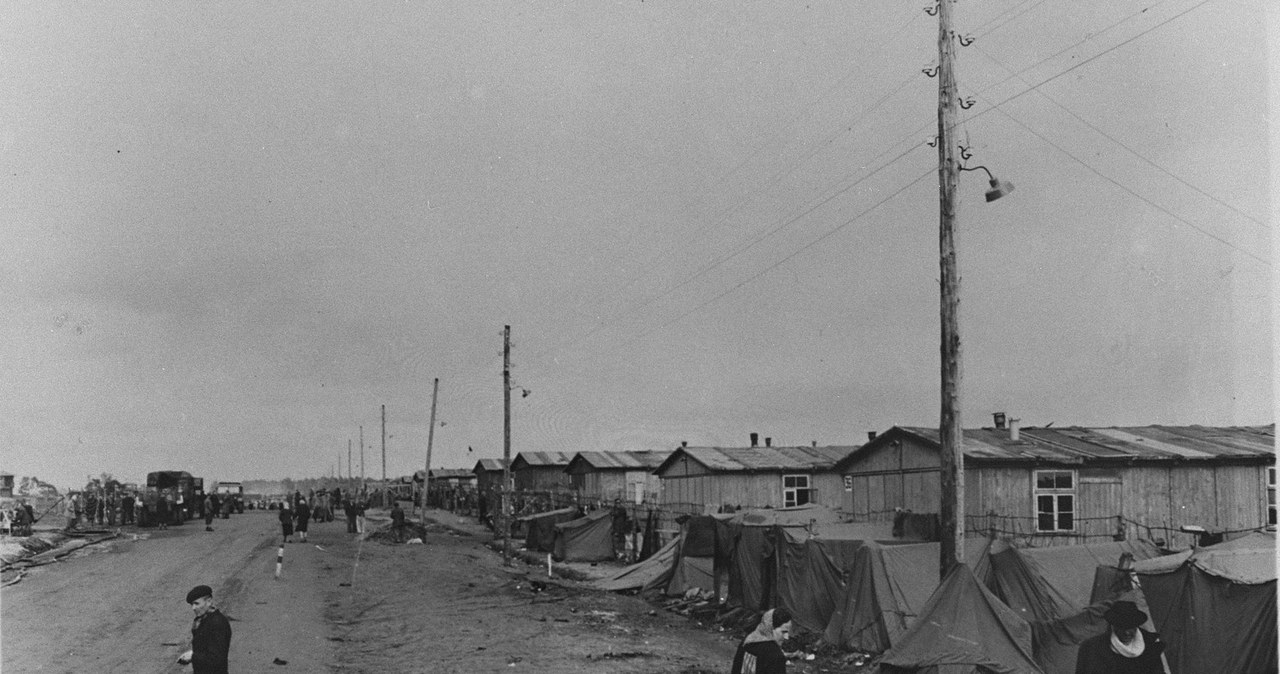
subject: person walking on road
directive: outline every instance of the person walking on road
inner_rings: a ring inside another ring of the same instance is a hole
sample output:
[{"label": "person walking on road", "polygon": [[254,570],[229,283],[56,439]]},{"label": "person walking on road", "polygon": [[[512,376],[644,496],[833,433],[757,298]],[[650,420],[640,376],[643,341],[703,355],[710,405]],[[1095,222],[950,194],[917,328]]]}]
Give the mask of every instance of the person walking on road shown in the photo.
[{"label": "person walking on road", "polygon": [[213,497],[210,495],[206,495],[203,504],[204,518],[206,526],[205,531],[213,531],[212,525],[215,509]]},{"label": "person walking on road", "polygon": [[343,501],[343,509],[347,524],[347,533],[357,533],[356,511],[354,502],[348,498]]},{"label": "person walking on road", "polygon": [[294,530],[293,527],[293,514],[290,508],[287,500],[281,504],[281,508],[278,512],[278,518],[281,525],[283,538],[283,543],[289,543]]},{"label": "person walking on road", "polygon": [[731,666],[731,674],[787,674],[787,659],[780,645],[789,637],[791,626],[791,615],[786,608],[778,608],[765,611],[755,631],[747,636],[737,650]]},{"label": "person walking on road", "polygon": [[192,626],[192,647],[179,658],[179,664],[191,664],[194,674],[228,674],[228,661],[232,632],[228,619],[214,606],[212,589],[206,585],[198,585],[186,595],[186,602],[190,604],[195,615]]},{"label": "person walking on road", "polygon": [[398,501],[394,501],[393,506],[390,512],[392,523],[393,540],[397,543],[404,543],[405,521],[405,512]]},{"label": "person walking on road", "polygon": [[355,504],[356,522],[357,532],[362,535],[365,531],[365,521],[366,523],[365,513],[367,506],[365,498],[358,498]]},{"label": "person walking on road", "polygon": [[295,529],[299,536],[300,542],[306,542],[311,514],[311,509],[306,499],[298,500],[295,518],[296,522]]}]

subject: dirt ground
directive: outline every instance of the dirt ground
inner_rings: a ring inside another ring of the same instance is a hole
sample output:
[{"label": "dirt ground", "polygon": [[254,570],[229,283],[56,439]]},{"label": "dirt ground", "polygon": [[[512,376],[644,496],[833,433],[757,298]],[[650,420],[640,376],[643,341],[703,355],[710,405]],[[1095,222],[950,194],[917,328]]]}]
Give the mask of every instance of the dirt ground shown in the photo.
[{"label": "dirt ground", "polygon": [[310,542],[285,544],[281,578],[274,578],[280,528],[272,512],[250,512],[214,522],[215,532],[205,532],[202,521],[163,531],[124,529],[121,538],[80,550],[59,562],[29,570],[18,583],[0,589],[0,670],[7,672],[182,672],[175,657],[189,646],[191,611],[182,599],[189,588],[202,583],[215,587],[215,601],[232,622],[231,672],[726,672],[736,643],[729,635],[701,628],[686,617],[653,608],[639,598],[586,590],[573,581],[547,577],[545,568],[514,561],[510,567],[452,515],[436,513],[422,545],[392,545],[375,536],[363,540],[346,533],[344,521],[311,525]]}]

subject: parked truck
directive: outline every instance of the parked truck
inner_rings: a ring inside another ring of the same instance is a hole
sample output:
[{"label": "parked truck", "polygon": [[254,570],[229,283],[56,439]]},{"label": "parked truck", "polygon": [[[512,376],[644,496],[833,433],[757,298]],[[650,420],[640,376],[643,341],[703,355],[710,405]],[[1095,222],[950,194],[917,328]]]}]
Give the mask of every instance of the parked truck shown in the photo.
[{"label": "parked truck", "polygon": [[244,501],[244,492],[242,482],[237,482],[219,481],[214,492],[224,504],[228,499],[231,504],[231,510],[237,513],[243,513],[245,508]]}]

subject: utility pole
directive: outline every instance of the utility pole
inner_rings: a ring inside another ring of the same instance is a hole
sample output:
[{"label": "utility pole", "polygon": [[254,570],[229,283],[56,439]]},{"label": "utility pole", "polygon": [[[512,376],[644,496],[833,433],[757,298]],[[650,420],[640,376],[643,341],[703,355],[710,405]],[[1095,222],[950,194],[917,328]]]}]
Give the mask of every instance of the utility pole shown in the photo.
[{"label": "utility pole", "polygon": [[352,477],[352,440],[348,438],[348,469],[347,478],[349,481]]},{"label": "utility pole", "polygon": [[430,475],[430,467],[436,416],[438,387],[439,380],[436,377],[433,382],[433,387],[432,404],[430,416],[430,421],[422,495],[422,520],[425,526],[427,506],[427,498],[429,493]]},{"label": "utility pole", "polygon": [[955,0],[939,0],[939,26],[938,43],[939,65],[938,132],[940,206],[939,246],[940,258],[941,377],[940,444],[941,478],[940,524],[941,528],[939,577],[944,578],[955,564],[964,562],[964,502],[963,439],[960,404],[962,371],[961,341],[959,329],[959,277],[956,258],[955,229],[957,214],[956,194],[960,167],[954,135],[957,114],[958,96],[954,67],[956,37],[952,28],[952,10]]},{"label": "utility pole", "polygon": [[504,426],[502,503],[503,551],[503,566],[511,566],[510,540],[511,488],[510,454],[511,446],[511,397],[510,374],[510,326],[506,325],[504,329],[503,362]]},{"label": "utility pole", "polygon": [[361,475],[361,497],[363,500],[366,489],[365,459],[364,454],[363,431],[362,425],[359,425],[359,432],[360,457]]},{"label": "utility pole", "polygon": [[381,407],[381,447],[382,469],[383,505],[384,508],[389,508],[390,490],[387,482],[386,467],[386,414],[385,403]]}]

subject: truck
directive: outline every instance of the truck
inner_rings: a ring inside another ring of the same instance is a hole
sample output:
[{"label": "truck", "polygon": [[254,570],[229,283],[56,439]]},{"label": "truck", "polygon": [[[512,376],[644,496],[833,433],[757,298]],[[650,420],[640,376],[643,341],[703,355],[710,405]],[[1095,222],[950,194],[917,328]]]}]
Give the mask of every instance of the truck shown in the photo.
[{"label": "truck", "polygon": [[219,481],[214,492],[224,504],[229,498],[232,510],[237,513],[243,513],[245,508],[244,503],[244,492],[242,482]]},{"label": "truck", "polygon": [[147,474],[147,486],[144,501],[147,505],[147,522],[139,523],[145,526],[154,525],[158,522],[153,521],[154,505],[157,499],[165,499],[172,504],[171,523],[179,524],[200,514],[204,494],[203,489],[203,479],[194,477],[187,471],[154,471]]}]

